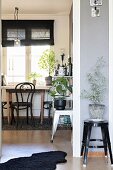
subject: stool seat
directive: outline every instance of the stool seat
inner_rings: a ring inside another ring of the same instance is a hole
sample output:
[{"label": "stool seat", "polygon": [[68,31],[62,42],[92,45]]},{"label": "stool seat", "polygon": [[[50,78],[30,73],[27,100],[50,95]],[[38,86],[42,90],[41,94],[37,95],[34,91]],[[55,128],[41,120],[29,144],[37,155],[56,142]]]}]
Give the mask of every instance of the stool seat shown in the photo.
[{"label": "stool seat", "polygon": [[53,124],[52,131],[51,142],[53,142],[53,139],[56,132],[59,120],[59,117],[63,115],[67,115],[70,116],[71,126],[73,123],[72,118],[73,114],[73,110],[68,110],[70,109],[65,110],[67,109],[63,110],[58,110],[54,109],[54,113]]},{"label": "stool seat", "polygon": [[[84,121],[83,137],[82,142],[81,152],[81,156],[82,156],[84,152],[84,156],[83,163],[85,166],[87,163],[88,148],[104,148],[105,155],[106,157],[108,153],[107,152],[107,148],[109,151],[111,164],[113,164],[112,154],[111,147],[110,139],[109,134],[108,126],[108,122],[107,120],[93,119],[88,119]],[[91,136],[92,127],[100,127],[101,129],[102,135],[102,139],[92,139],[90,138]],[[89,145],[91,144],[89,143],[93,141],[98,141],[103,142],[103,145],[98,146],[97,144],[97,146],[95,145],[91,146],[93,145]]]}]

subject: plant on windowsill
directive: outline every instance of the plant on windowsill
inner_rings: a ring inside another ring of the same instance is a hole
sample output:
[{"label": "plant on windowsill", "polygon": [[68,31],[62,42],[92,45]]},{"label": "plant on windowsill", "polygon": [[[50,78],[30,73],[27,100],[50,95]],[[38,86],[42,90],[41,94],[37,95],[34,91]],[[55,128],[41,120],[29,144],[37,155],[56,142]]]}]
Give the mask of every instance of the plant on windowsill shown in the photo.
[{"label": "plant on windowsill", "polygon": [[103,117],[103,116],[105,109],[105,104],[104,106],[103,101],[105,96],[106,86],[106,78],[103,73],[102,70],[105,66],[105,62],[103,58],[104,57],[99,57],[97,61],[94,68],[93,68],[92,72],[87,74],[87,80],[89,84],[89,90],[82,90],[81,95],[81,97],[89,100],[92,104],[89,104],[89,110],[91,118],[96,119],[102,119]]},{"label": "plant on windowsill", "polygon": [[40,69],[44,69],[47,70],[48,74],[48,77],[45,77],[46,85],[52,85],[52,77],[54,72],[55,62],[55,54],[53,50],[49,49],[48,49],[46,50],[45,50],[39,60],[38,64],[40,68]]},{"label": "plant on windowsill", "polygon": [[35,72],[31,72],[28,77],[28,79],[32,80],[32,82],[35,86],[37,83],[37,78],[41,77],[41,74]]},{"label": "plant on windowsill", "polygon": [[56,79],[52,81],[52,87],[50,89],[49,93],[52,97],[54,101],[54,107],[58,110],[64,110],[66,105],[66,97],[70,96],[70,95],[72,92],[72,87],[73,86],[69,85],[69,79],[64,77],[56,77],[58,78],[54,78]]}]

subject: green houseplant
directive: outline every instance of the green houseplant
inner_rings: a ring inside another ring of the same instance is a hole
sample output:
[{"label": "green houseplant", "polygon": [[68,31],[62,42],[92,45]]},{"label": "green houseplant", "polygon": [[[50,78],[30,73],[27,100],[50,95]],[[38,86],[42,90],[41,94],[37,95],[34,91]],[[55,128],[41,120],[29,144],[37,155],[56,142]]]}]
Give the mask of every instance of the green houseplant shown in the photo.
[{"label": "green houseplant", "polygon": [[55,54],[53,50],[49,49],[45,50],[39,60],[38,64],[41,69],[43,69],[47,70],[48,74],[48,77],[45,77],[46,83],[46,85],[51,85],[52,83],[52,77],[54,72],[55,62]]},{"label": "green houseplant", "polygon": [[89,89],[87,90],[82,90],[81,95],[82,98],[84,98],[88,99],[91,103],[90,105],[89,103],[89,109],[91,117],[92,118],[103,118],[103,114],[105,109],[105,105],[103,105],[103,101],[105,96],[106,86],[106,78],[103,73],[102,70],[105,66],[105,62],[103,58],[104,57],[99,57],[101,58],[98,58],[96,63],[92,71],[93,72],[87,73],[87,80],[89,84]]},{"label": "green houseplant", "polygon": [[70,96],[69,95],[69,93],[72,93],[72,87],[73,86],[69,85],[69,79],[64,77],[59,77],[55,78],[52,82],[52,87],[50,89],[49,94],[53,97],[54,101],[54,107],[58,110],[64,110],[66,105],[66,97]]},{"label": "green houseplant", "polygon": [[31,72],[28,77],[28,79],[32,80],[33,84],[36,85],[37,78],[41,77],[41,75],[40,74],[35,72]]}]

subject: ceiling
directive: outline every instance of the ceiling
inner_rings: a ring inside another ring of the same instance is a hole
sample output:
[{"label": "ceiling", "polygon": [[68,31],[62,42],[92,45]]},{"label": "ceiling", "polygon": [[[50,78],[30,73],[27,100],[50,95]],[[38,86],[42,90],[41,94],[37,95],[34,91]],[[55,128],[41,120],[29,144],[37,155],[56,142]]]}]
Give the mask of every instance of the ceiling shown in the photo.
[{"label": "ceiling", "polygon": [[19,9],[19,14],[64,14],[69,13],[69,12],[71,8],[72,0],[2,0],[2,14],[13,14],[14,12],[15,7],[18,7]]}]

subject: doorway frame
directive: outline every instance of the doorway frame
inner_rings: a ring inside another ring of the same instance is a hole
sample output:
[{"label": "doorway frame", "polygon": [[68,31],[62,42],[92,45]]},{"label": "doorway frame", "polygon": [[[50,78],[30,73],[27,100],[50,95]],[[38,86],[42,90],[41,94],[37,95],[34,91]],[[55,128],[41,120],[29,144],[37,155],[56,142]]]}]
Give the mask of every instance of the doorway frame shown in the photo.
[{"label": "doorway frame", "polygon": [[[75,84],[75,86],[73,88],[73,120],[75,122],[73,125],[73,137],[72,135],[73,141],[73,156],[75,157],[79,157],[80,155],[80,0],[73,0],[73,48],[73,66],[74,64],[73,71],[73,84]],[[113,52],[112,43],[113,45],[113,19],[112,21],[113,15],[113,4],[112,0],[109,0],[109,95],[109,126],[111,142],[111,146],[113,143],[113,136],[112,132],[113,126],[112,120],[113,116],[113,75]],[[2,153],[2,131],[1,126],[2,122],[1,115],[0,118],[0,157]],[[0,47],[0,65],[1,63],[1,45]],[[1,11],[0,13],[0,29],[1,27]],[[1,31],[0,33],[0,43],[1,41]],[[1,0],[0,1],[0,10],[1,8]],[[0,75],[1,73],[1,66],[0,68]],[[0,103],[1,101],[1,94],[0,96]],[[0,109],[1,111],[1,107],[0,105]],[[112,145],[112,149],[113,151],[113,147]],[[76,114],[74,114],[74,113],[78,113]],[[0,87],[1,89],[1,84]]]},{"label": "doorway frame", "polygon": [[[73,123],[74,121],[73,128],[73,156],[76,157],[80,157],[80,138],[81,134],[80,127],[81,122],[80,121],[80,81],[80,1],[78,0],[73,0],[73,66],[74,64],[73,71],[73,85],[74,83],[73,90]],[[112,131],[113,127],[113,37],[113,0],[109,0],[109,12],[108,10],[109,16],[109,56],[109,114],[108,112],[109,127],[110,137],[112,150],[113,152],[113,135]]]},{"label": "doorway frame", "polygon": [[[0,158],[2,155],[2,114],[1,114],[0,115]],[[0,32],[0,76],[1,74],[1,64],[2,52],[1,51],[2,51],[1,47],[2,49],[1,44],[1,30]],[[0,1],[0,31],[1,29],[1,0]],[[1,103],[1,83],[0,84],[0,103]],[[0,105],[0,113],[1,113],[1,108],[1,104]],[[1,81],[1,75],[0,77],[0,83]]]},{"label": "doorway frame", "polygon": [[112,134],[113,126],[113,1],[111,0],[109,0],[109,126],[110,136],[111,142],[112,152],[113,150],[113,132]]},{"label": "doorway frame", "polygon": [[80,120],[80,0],[73,0],[73,67],[73,85],[74,83],[73,90],[73,123],[74,121],[73,126],[73,157],[80,157],[80,123],[81,125]]}]

